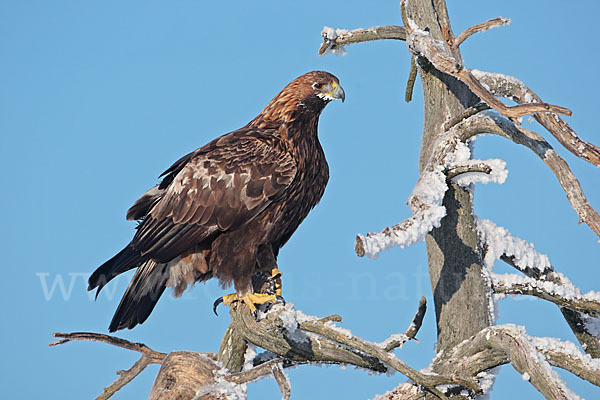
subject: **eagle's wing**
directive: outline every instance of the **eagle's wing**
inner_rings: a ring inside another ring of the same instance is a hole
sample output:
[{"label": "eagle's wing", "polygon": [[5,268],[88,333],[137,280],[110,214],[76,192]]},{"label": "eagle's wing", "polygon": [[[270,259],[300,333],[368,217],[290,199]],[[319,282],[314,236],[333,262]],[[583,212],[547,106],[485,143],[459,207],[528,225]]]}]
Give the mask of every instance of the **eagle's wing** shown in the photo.
[{"label": "eagle's wing", "polygon": [[157,199],[140,225],[131,243],[132,248],[144,255],[160,262],[168,262],[186,250],[198,244],[216,232],[223,231],[242,225],[254,218],[272,202],[278,200],[293,181],[297,169],[295,161],[288,152],[275,148],[265,140],[251,136],[226,135],[190,155],[186,162],[180,162],[165,178],[169,183],[159,199]]}]

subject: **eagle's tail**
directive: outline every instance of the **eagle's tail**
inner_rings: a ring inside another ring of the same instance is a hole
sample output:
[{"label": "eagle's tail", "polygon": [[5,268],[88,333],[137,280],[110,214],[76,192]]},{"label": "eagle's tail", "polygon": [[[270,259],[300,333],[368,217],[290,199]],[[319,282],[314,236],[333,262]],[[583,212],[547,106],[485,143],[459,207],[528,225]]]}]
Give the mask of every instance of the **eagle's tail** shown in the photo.
[{"label": "eagle's tail", "polygon": [[138,266],[143,261],[139,253],[129,246],[127,246],[115,256],[103,264],[94,271],[88,280],[88,291],[97,287],[96,297],[97,297],[101,289],[111,280],[120,274]]},{"label": "eagle's tail", "polygon": [[166,287],[169,276],[167,264],[159,264],[152,260],[146,260],[137,270],[124,295],[114,315],[109,328],[110,332],[126,328],[130,329],[144,322],[149,316]]}]

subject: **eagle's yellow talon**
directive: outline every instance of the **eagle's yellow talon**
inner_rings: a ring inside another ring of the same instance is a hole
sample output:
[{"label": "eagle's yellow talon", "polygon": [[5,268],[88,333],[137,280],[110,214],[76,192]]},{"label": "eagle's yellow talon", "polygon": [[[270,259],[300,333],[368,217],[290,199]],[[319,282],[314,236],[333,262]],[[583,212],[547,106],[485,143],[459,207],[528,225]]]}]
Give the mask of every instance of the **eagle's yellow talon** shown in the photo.
[{"label": "eagle's yellow talon", "polygon": [[224,296],[223,295],[222,302],[225,305],[231,305],[231,304],[239,299],[238,295],[235,293]]},{"label": "eagle's yellow talon", "polygon": [[245,295],[240,297],[237,293],[233,293],[222,297],[218,299],[214,302],[213,309],[216,315],[216,308],[221,302],[225,305],[230,305],[237,301],[241,301],[245,303],[250,309],[253,313],[257,310],[256,305],[259,305],[269,303],[274,303],[278,301],[282,296],[277,295],[258,293],[253,293]]},{"label": "eagle's yellow talon", "polygon": [[273,268],[271,272],[271,275],[274,280],[274,284],[275,292],[276,296],[280,296],[281,298],[282,292],[282,284],[281,277],[282,273],[277,268]]}]

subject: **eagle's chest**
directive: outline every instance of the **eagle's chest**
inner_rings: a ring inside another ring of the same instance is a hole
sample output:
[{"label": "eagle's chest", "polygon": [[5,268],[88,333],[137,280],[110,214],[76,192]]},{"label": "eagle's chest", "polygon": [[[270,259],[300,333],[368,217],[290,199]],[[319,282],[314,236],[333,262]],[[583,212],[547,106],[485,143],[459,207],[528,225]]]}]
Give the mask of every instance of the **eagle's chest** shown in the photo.
[{"label": "eagle's chest", "polygon": [[282,245],[297,228],[306,217],[312,208],[316,206],[323,196],[329,177],[329,168],[321,150],[318,156],[307,160],[307,164],[299,168],[295,181],[287,195],[278,205],[279,210],[278,215],[278,228],[273,231],[273,236],[277,236],[283,239]]}]

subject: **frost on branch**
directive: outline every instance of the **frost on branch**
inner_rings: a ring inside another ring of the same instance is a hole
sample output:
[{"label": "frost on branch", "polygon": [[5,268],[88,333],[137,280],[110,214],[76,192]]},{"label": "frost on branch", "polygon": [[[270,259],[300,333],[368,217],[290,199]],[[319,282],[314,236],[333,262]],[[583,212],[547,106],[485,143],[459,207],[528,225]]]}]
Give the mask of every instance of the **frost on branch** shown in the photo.
[{"label": "frost on branch", "polygon": [[[452,176],[451,182],[467,187],[476,182],[486,183],[493,182],[503,184],[509,172],[505,168],[506,163],[502,160],[497,159],[485,160],[472,160],[469,144],[463,142],[450,135],[450,137],[443,136],[436,146],[438,150],[431,158],[428,166],[419,178],[409,198],[408,202],[413,214],[407,219],[398,224],[379,233],[373,233],[357,236],[356,251],[359,256],[366,255],[371,258],[377,258],[378,253],[396,246],[403,247],[425,240],[425,236],[434,228],[439,227],[442,219],[446,214],[446,208],[442,205],[445,193],[448,189],[447,181],[451,171],[461,171],[459,175]],[[484,166],[487,170],[482,173],[480,166]],[[449,132],[457,132],[454,128]]]},{"label": "frost on branch", "polygon": [[506,294],[523,294],[536,296],[553,302],[559,305],[582,311],[600,312],[600,292],[591,291],[583,295],[579,288],[575,287],[564,275],[558,273],[554,273],[555,276],[560,276],[561,280],[556,282],[520,276],[515,274],[497,274],[491,273],[495,293]]},{"label": "frost on branch", "polygon": [[391,228],[386,228],[384,232],[357,236],[357,252],[359,256],[366,255],[373,259],[377,258],[379,252],[389,249],[395,246],[404,247],[423,240],[428,232],[435,227],[439,227],[441,219],[447,214],[442,202],[447,187],[446,180],[441,167],[436,170],[422,174],[409,198],[408,203],[412,210],[412,216]]},{"label": "frost on branch", "polygon": [[343,29],[335,29],[330,27],[324,26],[321,34],[324,43],[327,47],[322,54],[326,54],[330,52],[337,55],[346,55],[346,51],[344,46],[336,43],[338,38],[342,38],[345,36],[352,36],[352,33],[350,31]]},{"label": "frost on branch", "polygon": [[535,275],[542,275],[553,270],[547,255],[539,253],[534,249],[534,245],[524,240],[515,237],[510,234],[507,229],[498,226],[489,220],[475,217],[476,228],[481,242],[486,246],[485,251],[484,264],[487,270],[491,272],[495,262],[503,256],[511,257],[516,267],[523,271],[529,269],[535,271]]}]

